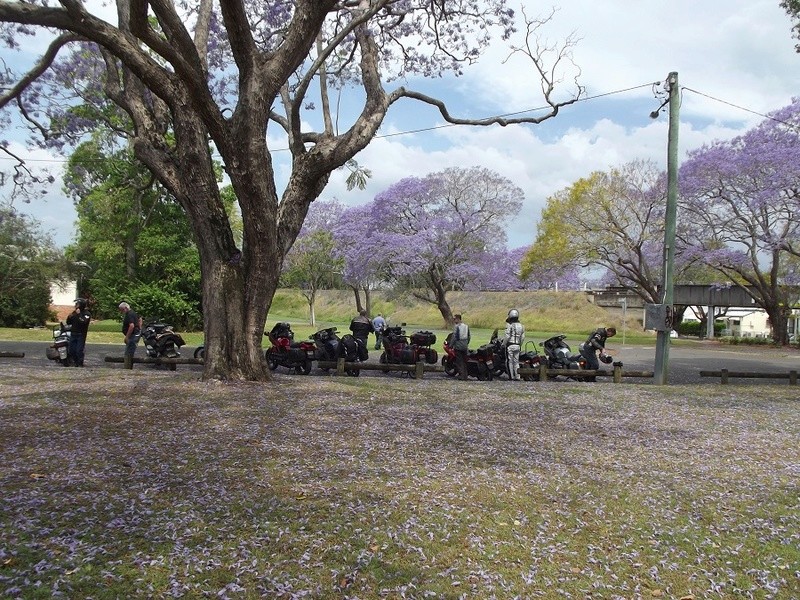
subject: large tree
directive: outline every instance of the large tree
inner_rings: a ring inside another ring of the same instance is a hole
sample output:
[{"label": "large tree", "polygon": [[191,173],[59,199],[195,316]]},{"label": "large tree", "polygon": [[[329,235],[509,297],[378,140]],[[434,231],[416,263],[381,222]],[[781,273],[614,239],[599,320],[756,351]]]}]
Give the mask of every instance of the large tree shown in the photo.
[{"label": "large tree", "polygon": [[73,197],[78,215],[76,243],[66,250],[71,259],[87,264],[90,272],[78,294],[92,299],[93,315],[98,316],[117,316],[117,304],[123,299],[130,301],[144,318],[156,318],[168,321],[176,327],[197,329],[202,326],[198,255],[185,213],[148,171],[126,150],[103,144],[104,136],[96,135],[92,140],[80,144],[70,157],[64,178],[66,192]]},{"label": "large tree", "polygon": [[519,213],[524,193],[509,180],[485,168],[467,168],[452,168],[420,178],[405,178],[378,195],[372,203],[370,222],[383,224],[365,231],[364,241],[382,261],[381,271],[388,281],[409,291],[416,297],[436,305],[447,325],[453,326],[453,314],[447,300],[447,292],[453,290],[493,288],[495,271],[487,265],[501,265],[516,271],[519,264],[507,265],[505,222]]},{"label": "large tree", "polygon": [[[116,0],[116,25],[95,13],[79,0],[28,2],[0,0],[4,43],[17,46],[24,34],[53,32],[52,42],[39,63],[18,77],[3,72],[0,106],[18,105],[31,126],[62,145],[77,136],[82,117],[69,110],[75,103],[68,94],[81,93],[81,101],[110,99],[121,111],[107,122],[129,138],[133,151],[187,212],[200,256],[206,341],[205,377],[260,380],[270,377],[261,353],[261,337],[284,257],[300,231],[310,203],[322,193],[333,170],[347,163],[373,139],[392,104],[409,98],[435,107],[447,123],[480,125],[542,122],[576,100],[581,90],[566,96],[557,90],[572,41],[559,48],[537,43],[538,21],[527,21],[522,42],[510,51],[528,56],[549,110],[534,116],[464,119],[451,115],[442,101],[403,85],[388,90],[385,83],[396,77],[439,76],[476,60],[495,32],[508,40],[514,19],[504,0],[336,0],[222,1]],[[243,244],[238,247],[222,201],[212,158],[221,160],[240,205],[243,224]],[[362,104],[345,126],[326,93],[330,86],[358,85]],[[291,163],[285,186],[280,191],[267,132],[274,125],[285,137]],[[321,115],[312,114],[314,90],[319,94]],[[91,117],[110,115],[107,109],[98,109]]]},{"label": "large tree", "polygon": [[692,152],[680,170],[680,214],[686,225],[683,243],[694,259],[711,267],[750,293],[755,303],[767,312],[772,326],[774,341],[787,344],[787,317],[798,300],[797,287],[800,277],[796,258],[800,247],[800,98],[745,134],[729,141],[713,143]]},{"label": "large tree", "polygon": [[647,302],[658,303],[661,280],[664,231],[664,212],[666,189],[663,175],[650,161],[635,161],[606,172],[596,172],[550,197],[537,226],[537,236],[523,262],[523,275],[542,278],[542,273],[552,273],[552,277],[563,277],[577,266],[603,269],[607,280],[618,285],[630,286]]}]

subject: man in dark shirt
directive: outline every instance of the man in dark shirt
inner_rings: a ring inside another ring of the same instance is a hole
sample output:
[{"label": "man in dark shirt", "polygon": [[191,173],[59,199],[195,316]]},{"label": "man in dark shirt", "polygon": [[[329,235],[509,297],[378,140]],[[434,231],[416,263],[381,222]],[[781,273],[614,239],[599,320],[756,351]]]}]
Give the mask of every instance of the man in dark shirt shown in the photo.
[{"label": "man in dark shirt", "polygon": [[124,357],[124,365],[126,369],[133,369],[133,359],[141,334],[139,317],[131,308],[127,302],[120,302],[119,309],[123,314],[122,331],[126,347]]},{"label": "man in dark shirt", "polygon": [[87,310],[87,304],[86,300],[82,298],[75,299],[75,307],[66,320],[66,324],[70,326],[70,340],[68,350],[68,355],[72,366],[79,367],[84,367],[85,347],[86,338],[91,318],[90,314]]}]

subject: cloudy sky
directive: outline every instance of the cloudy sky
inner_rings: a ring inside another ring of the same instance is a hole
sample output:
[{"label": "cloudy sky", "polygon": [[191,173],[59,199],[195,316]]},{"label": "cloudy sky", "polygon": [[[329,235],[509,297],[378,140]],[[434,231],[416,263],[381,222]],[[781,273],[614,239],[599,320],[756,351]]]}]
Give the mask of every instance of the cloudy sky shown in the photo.
[{"label": "cloudy sky", "polygon": [[[800,55],[795,52],[790,21],[776,0],[603,0],[569,0],[561,3],[545,33],[553,42],[573,32],[580,40],[572,55],[581,72],[580,81],[590,99],[564,109],[556,118],[540,125],[483,128],[443,127],[438,112],[406,101],[391,111],[378,138],[356,158],[373,172],[366,191],[346,192],[344,172],[336,173],[322,197],[352,204],[365,203],[404,176],[420,176],[452,166],[480,166],[495,170],[517,184],[525,193],[524,209],[508,228],[509,247],[529,245],[535,237],[535,225],[548,196],[596,170],[604,170],[635,159],[651,159],[666,168],[667,110],[655,121],[648,115],[661,103],[654,96],[652,83],[663,82],[669,72],[677,70],[681,88],[679,153],[682,159],[688,151],[716,139],[729,139],[758,123],[764,114],[788,104],[792,96],[800,93]],[[450,104],[457,116],[476,117],[510,113],[541,107],[537,81],[521,60],[502,62],[507,52],[499,45],[462,77],[426,84],[425,92],[438,94]],[[47,201],[17,207],[37,217],[60,246],[72,240],[74,215],[71,203],[54,190]],[[534,3],[548,13],[551,5]],[[530,1],[527,14],[535,14]],[[415,81],[402,82],[414,88]],[[405,132],[436,128],[416,133]]]}]

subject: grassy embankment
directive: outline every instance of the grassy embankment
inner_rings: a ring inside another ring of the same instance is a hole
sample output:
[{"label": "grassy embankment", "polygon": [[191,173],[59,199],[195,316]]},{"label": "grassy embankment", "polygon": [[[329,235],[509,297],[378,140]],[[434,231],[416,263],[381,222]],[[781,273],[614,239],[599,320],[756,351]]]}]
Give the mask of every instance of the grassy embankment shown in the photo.
[{"label": "grassy embankment", "polygon": [[[588,301],[586,294],[579,292],[451,292],[448,297],[452,311],[461,313],[472,329],[473,347],[488,342],[494,328],[503,329],[508,308],[517,308],[526,327],[528,340],[538,342],[556,333],[566,333],[570,341],[582,341],[591,330],[599,326],[613,325],[622,331],[622,316],[620,311],[609,311]],[[265,328],[269,329],[278,321],[287,321],[291,323],[297,339],[305,339],[318,328],[334,326],[347,333],[350,320],[355,314],[355,301],[353,293],[348,291],[324,291],[319,294],[315,309],[317,326],[309,326],[309,310],[306,300],[298,291],[280,290],[275,297]],[[410,332],[422,329],[433,331],[441,341],[450,331],[444,327],[441,315],[434,305],[409,298],[392,298],[382,293],[374,293],[372,299],[372,314],[381,313],[389,319],[390,324],[406,323],[406,330]],[[119,343],[121,334],[119,320],[95,321],[89,331],[87,343]],[[0,340],[49,341],[51,337],[50,329],[0,329]],[[626,343],[652,342],[654,335],[642,331],[639,311],[628,311],[626,330]],[[199,345],[203,340],[203,332],[181,332],[189,347]]]}]

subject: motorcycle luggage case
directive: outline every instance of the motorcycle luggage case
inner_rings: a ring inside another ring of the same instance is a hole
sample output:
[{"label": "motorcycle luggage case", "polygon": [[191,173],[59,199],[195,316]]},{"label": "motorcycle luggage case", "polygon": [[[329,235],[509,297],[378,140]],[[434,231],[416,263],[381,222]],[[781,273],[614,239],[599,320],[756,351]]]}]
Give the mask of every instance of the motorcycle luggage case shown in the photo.
[{"label": "motorcycle luggage case", "polygon": [[289,358],[291,362],[296,363],[303,363],[306,359],[307,355],[305,351],[298,348],[291,348],[289,351]]},{"label": "motorcycle luggage case", "polygon": [[434,333],[427,331],[419,331],[412,334],[410,343],[423,346],[429,346],[435,344],[436,340],[436,336]]},{"label": "motorcycle luggage case", "polygon": [[407,346],[401,349],[400,356],[400,362],[403,364],[416,364],[416,353],[413,347]]},{"label": "motorcycle luggage case", "polygon": [[493,346],[490,344],[486,344],[481,346],[477,349],[477,356],[481,358],[490,358],[493,354]]},{"label": "motorcycle luggage case", "polygon": [[425,360],[428,364],[436,364],[438,360],[438,355],[436,350],[432,348],[427,348],[424,350]]}]

